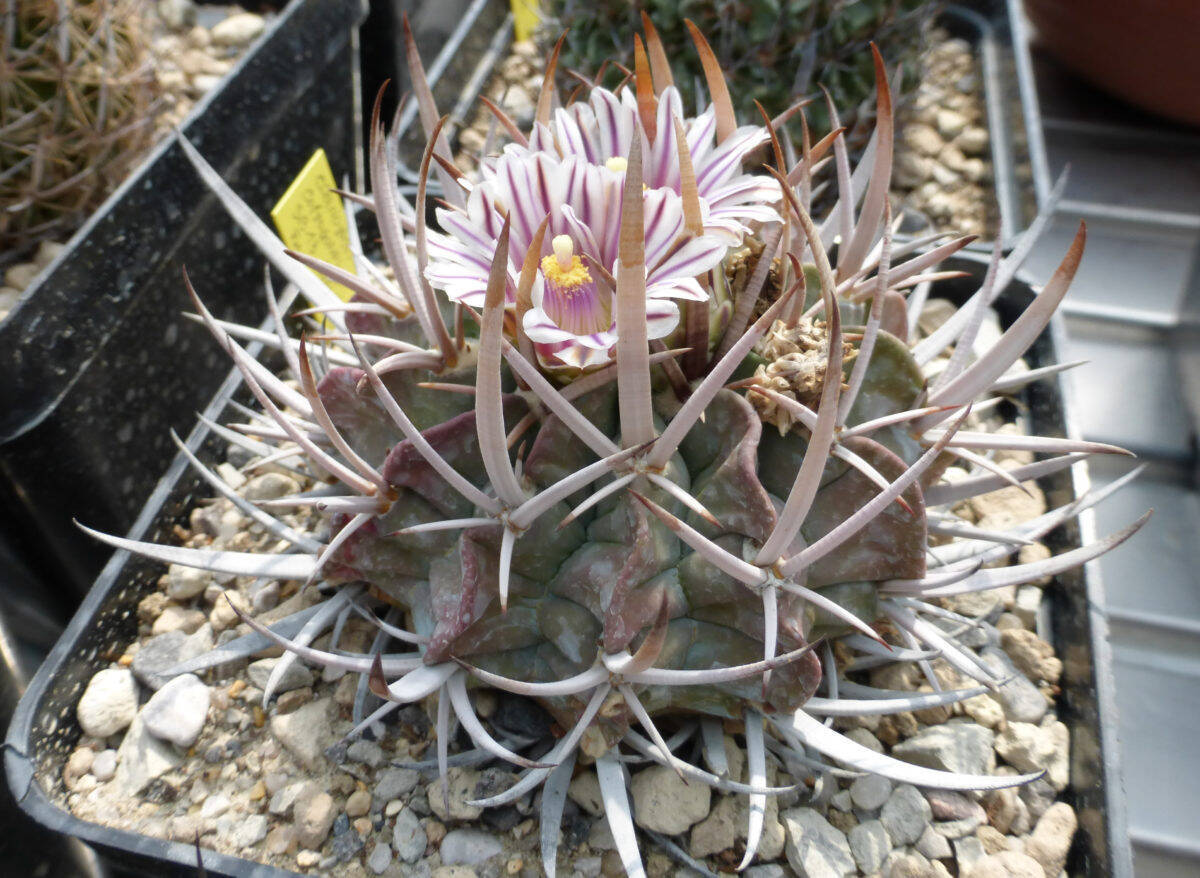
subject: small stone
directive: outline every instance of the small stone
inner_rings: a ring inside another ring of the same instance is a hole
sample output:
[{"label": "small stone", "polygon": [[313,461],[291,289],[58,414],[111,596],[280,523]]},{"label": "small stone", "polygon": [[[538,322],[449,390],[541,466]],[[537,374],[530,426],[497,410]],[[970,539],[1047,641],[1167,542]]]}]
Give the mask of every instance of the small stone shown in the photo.
[{"label": "small stone", "polygon": [[1057,792],[1062,792],[1070,783],[1070,735],[1067,726],[1060,722],[1055,722],[1050,725],[1050,738],[1054,749],[1054,753],[1048,766],[1046,778]]},{"label": "small stone", "polygon": [[489,833],[475,829],[465,828],[453,830],[447,833],[439,848],[443,863],[447,865],[462,865],[475,866],[483,863],[502,852],[503,846],[497,838]]},{"label": "small stone", "polygon": [[1038,862],[1026,854],[1013,851],[1005,851],[983,858],[976,863],[968,878],[1043,878],[1043,871]]},{"label": "small stone", "polygon": [[1002,834],[1007,834],[1017,815],[1017,805],[1018,797],[1016,791],[1010,788],[1005,788],[987,793],[984,798],[984,805],[989,824]]},{"label": "small stone", "polygon": [[385,757],[379,745],[372,741],[359,739],[349,745],[346,751],[346,757],[351,761],[370,766],[371,768],[377,767],[385,761]]},{"label": "small stone", "polygon": [[87,748],[79,748],[72,752],[63,769],[63,782],[66,789],[70,791],[75,790],[78,781],[91,770],[95,756],[94,752]]},{"label": "small stone", "polygon": [[849,790],[841,790],[830,797],[830,806],[842,812],[850,812],[853,808],[853,801]]},{"label": "small stone", "polygon": [[882,807],[892,793],[893,785],[891,781],[879,775],[868,774],[854,780],[849,790],[850,795],[855,807],[864,811],[873,811]]},{"label": "small stone", "polygon": [[241,489],[241,493],[247,500],[254,501],[272,500],[277,499],[300,492],[300,484],[294,479],[281,473],[269,472],[249,480]]},{"label": "small stone", "polygon": [[1024,772],[1036,772],[1048,767],[1055,755],[1055,741],[1050,729],[1028,723],[1012,722],[996,737],[995,752],[1010,765]]},{"label": "small stone", "polygon": [[915,735],[893,747],[891,755],[910,763],[947,771],[970,774],[988,774],[993,758],[992,748],[994,735],[990,730],[972,723],[952,721],[939,726],[922,729]]},{"label": "small stone", "polygon": [[893,861],[888,875],[892,878],[935,878],[940,873],[935,873],[929,861],[919,854],[912,853],[897,857]]},{"label": "small stone", "polygon": [[380,842],[374,847],[367,859],[367,866],[374,874],[378,875],[382,874],[387,870],[391,863],[393,858],[393,854],[389,844]]},{"label": "small stone", "polygon": [[950,842],[946,837],[935,831],[932,826],[928,826],[914,845],[916,851],[931,860],[949,858],[952,854]]},{"label": "small stone", "polygon": [[314,785],[295,801],[293,822],[297,830],[297,837],[300,844],[309,849],[319,849],[329,834],[336,815],[333,798],[327,793],[317,790]]},{"label": "small stone", "polygon": [[137,715],[126,733],[117,753],[117,767],[112,781],[123,796],[134,797],[153,780],[182,763],[183,757],[170,745],[152,736],[145,727],[141,717]]},{"label": "small stone", "polygon": [[476,871],[471,867],[460,865],[447,866],[443,865],[436,868],[432,871],[430,878],[478,878]]},{"label": "small stone", "polygon": [[333,736],[329,712],[330,703],[328,699],[322,699],[302,706],[291,713],[271,716],[270,729],[279,742],[307,768],[312,768],[322,756],[324,748]]},{"label": "small stone", "polygon": [[868,729],[862,728],[855,728],[845,732],[845,737],[858,744],[876,753],[882,754],[884,750],[883,746],[877,738]]},{"label": "small stone", "polygon": [[76,711],[80,725],[85,734],[99,738],[105,738],[127,728],[133,720],[137,711],[137,687],[132,673],[125,669],[104,669],[94,674],[79,701]]},{"label": "small stone", "polygon": [[91,772],[96,779],[101,782],[107,782],[114,776],[117,765],[117,751],[112,749],[106,749],[96,754],[91,766]]},{"label": "small stone", "polygon": [[1043,680],[1050,683],[1057,683],[1062,673],[1062,662],[1055,656],[1053,647],[1031,630],[1010,630],[1001,633],[1001,646],[1019,670],[1032,680]]},{"label": "small stone", "polygon": [[[311,686],[315,679],[312,671],[298,661],[292,661],[285,669],[280,680],[276,683],[274,691],[278,693],[282,693],[307,686]],[[247,676],[252,684],[262,690],[266,690],[271,674],[283,659],[279,658],[267,658],[250,663],[247,668]]]},{"label": "small stone", "polygon": [[988,134],[984,128],[976,126],[969,126],[962,131],[955,140],[955,145],[967,155],[981,155],[988,147]]},{"label": "small stone", "polygon": [[775,863],[769,863],[752,866],[741,874],[746,878],[786,878],[786,873],[782,865]]},{"label": "small stone", "polygon": [[586,771],[581,773],[571,781],[568,787],[568,797],[587,813],[595,817],[604,816],[605,810],[597,776],[594,771]]},{"label": "small stone", "polygon": [[238,612],[249,613],[249,602],[245,595],[234,589],[226,589],[215,601],[209,619],[214,631],[219,632],[238,624],[239,620]]},{"label": "small stone", "polygon": [[312,687],[305,687],[293,690],[281,694],[276,701],[276,711],[279,715],[293,712],[301,706],[312,701],[314,693]]},{"label": "small stone", "polygon": [[955,860],[961,875],[969,874],[977,863],[984,859],[986,853],[981,842],[975,836],[971,836],[954,840],[953,844]]},{"label": "small stone", "polygon": [[250,603],[254,614],[264,613],[278,606],[280,595],[280,587],[278,582],[273,580],[265,583],[256,583],[250,587]]},{"label": "small stone", "polygon": [[230,806],[231,802],[227,795],[219,794],[214,794],[206,797],[201,805],[200,813],[201,819],[210,819],[215,818],[226,812]]},{"label": "small stone", "polygon": [[360,817],[368,813],[372,801],[370,793],[364,790],[359,790],[349,796],[347,800],[345,808],[345,813],[350,817]]},{"label": "small stone", "polygon": [[44,240],[40,244],[34,258],[34,263],[40,268],[44,268],[54,261],[66,248],[65,244],[49,240]]},{"label": "small stone", "polygon": [[931,817],[931,807],[919,790],[909,784],[897,786],[881,809],[880,819],[894,845],[898,846],[912,844],[920,838]]},{"label": "small stone", "polygon": [[297,845],[296,832],[293,826],[277,826],[269,832],[265,840],[264,849],[269,855],[283,855],[291,852]]},{"label": "small stone", "polygon": [[392,835],[392,846],[400,860],[407,863],[414,863],[422,857],[426,848],[428,841],[427,835],[418,818],[411,808],[404,808],[397,814]]},{"label": "small stone", "polygon": [[932,818],[936,821],[945,821],[960,820],[970,818],[978,818],[978,822],[982,823],[986,818],[983,807],[965,794],[946,790],[929,789],[924,792],[925,797],[931,807]]},{"label": "small stone", "polygon": [[1008,842],[1005,836],[993,827],[989,825],[984,825],[979,827],[975,832],[976,837],[979,839],[985,851],[990,855],[1008,849]]},{"label": "small stone", "polygon": [[[693,857],[701,858],[734,848],[739,840],[745,841],[748,832],[749,812],[746,796],[719,796],[716,803],[706,818],[693,826],[691,830],[689,851]],[[785,842],[785,833],[778,815],[778,800],[774,797],[768,797],[765,811],[763,828],[758,847],[758,858],[764,860],[775,859],[783,853]]]},{"label": "small stone", "polygon": [[1037,862],[1044,870],[1046,878],[1057,878],[1063,869],[1070,846],[1078,825],[1076,816],[1072,808],[1066,803],[1059,802],[1050,806],[1038,821],[1031,836],[1026,840],[1025,853]]},{"label": "small stone", "polygon": [[1037,723],[1045,716],[1048,706],[1045,698],[1035,685],[1018,669],[1003,650],[991,646],[981,650],[980,657],[984,665],[990,669],[994,676],[1008,681],[998,687],[995,695],[999,700],[1006,718],[1011,721],[1030,723]]},{"label": "small stone", "polygon": [[803,878],[839,878],[856,874],[855,861],[846,836],[832,825],[815,810],[808,808],[795,808],[782,813],[781,818],[786,834],[786,854],[789,865]]},{"label": "small stone", "polygon": [[944,143],[942,138],[934,128],[928,125],[918,123],[909,125],[904,130],[903,138],[907,145],[923,155],[934,157],[943,149]]},{"label": "small stone", "polygon": [[686,783],[669,767],[656,765],[641,771],[633,777],[631,785],[635,822],[644,829],[668,835],[675,835],[683,832],[707,816],[711,802],[711,790],[707,785],[699,783]]},{"label": "small stone", "polygon": [[18,290],[23,290],[30,285],[41,269],[36,263],[21,263],[9,268],[5,276],[5,285]]},{"label": "small stone", "polygon": [[1035,627],[1038,612],[1041,605],[1043,594],[1042,589],[1036,586],[1026,584],[1018,587],[1016,591],[1013,612],[1027,628],[1031,629]]},{"label": "small stone", "polygon": [[389,801],[403,797],[415,789],[420,780],[420,774],[415,770],[403,768],[388,768],[380,776],[376,784],[374,798],[380,801]]},{"label": "small stone", "polygon": [[306,869],[315,866],[320,862],[321,858],[320,854],[315,851],[309,850],[302,850],[296,856],[297,865]]},{"label": "small stone", "polygon": [[204,727],[210,703],[210,690],[195,674],[184,674],[169,681],[153,695],[143,708],[141,714],[147,729],[154,736],[172,743],[185,750],[195,743]]},{"label": "small stone", "polygon": [[850,849],[860,871],[865,874],[871,874],[879,871],[891,850],[888,834],[880,820],[871,820],[860,824],[851,829],[847,836]]},{"label": "small stone", "polygon": [[447,772],[446,785],[440,779],[436,779],[425,788],[429,807],[440,820],[475,820],[483,813],[480,807],[467,804],[476,797],[475,789],[480,777],[479,773],[470,769],[452,768]]},{"label": "small stone", "polygon": [[358,854],[364,846],[364,840],[358,832],[353,831],[347,830],[339,833],[335,832],[331,846],[331,857],[335,863],[345,863]]},{"label": "small stone", "polygon": [[939,134],[948,141],[952,140],[962,133],[967,124],[966,118],[960,113],[947,109],[937,111],[936,118],[936,125]]},{"label": "small stone", "polygon": [[265,21],[261,16],[250,13],[237,13],[215,25],[211,30],[212,44],[219,46],[240,48],[247,45],[258,37],[265,30]]},{"label": "small stone", "polygon": [[1001,725],[1005,719],[1003,709],[999,703],[989,694],[985,693],[966,700],[962,703],[963,711],[980,725],[994,730]]},{"label": "small stone", "polygon": [[198,630],[207,620],[205,613],[197,609],[185,608],[175,604],[166,605],[153,623],[151,633],[155,636],[178,630],[190,635]]},{"label": "small stone", "polygon": [[145,642],[134,656],[130,668],[139,681],[155,691],[172,679],[165,672],[184,662],[211,650],[214,645],[212,627],[203,624],[194,634],[187,635],[181,629],[156,636]]},{"label": "small stone", "polygon": [[168,567],[166,593],[169,597],[177,601],[187,600],[201,594],[212,581],[213,575],[209,571],[177,564],[172,564]]},{"label": "small stone", "polygon": [[193,0],[157,0],[156,9],[158,17],[162,23],[172,30],[181,30],[194,24],[197,16],[196,6]]},{"label": "small stone", "polygon": [[296,801],[305,790],[308,782],[298,782],[284,785],[273,793],[268,806],[270,813],[277,816],[284,816],[288,814]]}]

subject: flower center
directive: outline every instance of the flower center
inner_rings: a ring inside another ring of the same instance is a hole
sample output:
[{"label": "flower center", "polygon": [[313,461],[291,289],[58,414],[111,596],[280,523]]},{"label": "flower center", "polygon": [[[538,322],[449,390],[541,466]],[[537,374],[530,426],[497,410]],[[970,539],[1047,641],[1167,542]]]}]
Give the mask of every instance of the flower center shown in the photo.
[{"label": "flower center", "polygon": [[579,256],[574,253],[574,243],[568,235],[558,235],[552,241],[553,255],[544,257],[541,262],[542,273],[546,280],[555,287],[557,292],[571,295],[593,280]]}]

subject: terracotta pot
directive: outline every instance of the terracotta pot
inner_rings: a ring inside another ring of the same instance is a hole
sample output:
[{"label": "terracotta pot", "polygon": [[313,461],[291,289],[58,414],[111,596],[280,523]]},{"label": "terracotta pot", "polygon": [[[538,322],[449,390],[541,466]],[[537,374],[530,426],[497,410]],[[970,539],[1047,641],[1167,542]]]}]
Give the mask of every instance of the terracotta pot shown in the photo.
[{"label": "terracotta pot", "polygon": [[1195,0],[1025,0],[1025,8],[1036,30],[1038,43],[1048,49],[1060,62],[1096,86],[1141,108],[1187,124],[1200,126],[1200,3]]}]

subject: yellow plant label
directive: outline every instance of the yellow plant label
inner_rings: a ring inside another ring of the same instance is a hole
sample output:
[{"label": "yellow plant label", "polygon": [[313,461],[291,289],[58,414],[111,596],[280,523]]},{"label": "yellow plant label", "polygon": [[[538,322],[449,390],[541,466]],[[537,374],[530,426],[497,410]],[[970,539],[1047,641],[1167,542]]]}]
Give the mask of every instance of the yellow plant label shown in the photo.
[{"label": "yellow plant label", "polygon": [[[350,243],[348,224],[341,197],[332,191],[336,184],[325,150],[318,148],[269,213],[282,240],[289,249],[315,257],[353,274],[356,270]],[[315,272],[342,300],[350,300],[353,292]]]},{"label": "yellow plant label", "polygon": [[541,13],[539,0],[510,0],[514,21],[514,36],[517,41],[528,40],[532,38],[541,20]]}]

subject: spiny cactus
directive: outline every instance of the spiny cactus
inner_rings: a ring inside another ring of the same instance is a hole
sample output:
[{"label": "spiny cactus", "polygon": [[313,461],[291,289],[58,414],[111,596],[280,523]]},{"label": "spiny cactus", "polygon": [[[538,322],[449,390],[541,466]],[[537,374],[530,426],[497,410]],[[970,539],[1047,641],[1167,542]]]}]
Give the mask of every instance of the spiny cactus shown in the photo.
[{"label": "spiny cactus", "polygon": [[[643,875],[621,759],[629,753],[673,768],[688,780],[750,796],[746,867],[761,837],[767,796],[797,789],[804,777],[768,787],[767,756],[826,772],[823,758],[923,787],[990,789],[1021,783],[1035,776],[963,776],[893,760],[839,735],[823,718],[883,714],[957,703],[1001,682],[943,623],[971,623],[942,607],[939,598],[1049,577],[1096,557],[1131,536],[1141,521],[1094,544],[1031,563],[993,566],[1095,502],[1090,495],[999,533],[972,526],[949,513],[961,500],[1060,470],[1089,454],[1121,449],[1069,439],[964,431],[971,404],[1058,371],[1009,372],[1048,323],[1082,257],[1084,229],[1038,297],[983,356],[970,355],[987,306],[1004,289],[1044,223],[1038,223],[1006,259],[996,250],[981,289],[951,318],[923,340],[910,337],[909,294],[923,300],[942,260],[970,239],[895,242],[887,198],[893,113],[882,58],[875,53],[879,124],[872,153],[852,174],[840,132],[804,149],[790,164],[773,127],[737,126],[732,101],[706,42],[697,40],[714,99],[690,120],[651,39],[652,54],[636,52],[634,85],[555,108],[552,56],[532,131],[505,124],[512,139],[472,182],[454,168],[418,61],[413,79],[428,137],[415,209],[399,198],[390,151],[375,109],[370,156],[374,195],[352,197],[374,212],[395,285],[364,259],[356,275],[286,249],[189,146],[190,159],[244,229],[330,325],[309,338],[291,339],[268,287],[277,333],[218,322],[194,295],[199,314],[239,367],[264,414],[222,435],[267,459],[305,468],[325,483],[306,493],[250,505],[194,460],[211,481],[289,547],[274,555],[175,547],[96,536],[154,559],[232,574],[320,582],[327,599],[270,627],[243,615],[253,632],[177,669],[194,671],[275,643],[288,650],[263,691],[265,704],[296,659],[364,675],[383,705],[356,704],[357,736],[395,707],[437,695],[437,757],[445,777],[452,713],[481,753],[511,762],[524,772],[509,789],[476,804],[509,804],[541,785],[542,865],[553,876],[564,797],[579,751],[594,760],[614,841],[629,875]],[[535,760],[519,752],[532,742],[498,738],[475,713],[468,690],[487,685],[537,699],[556,718],[562,736]],[[964,690],[916,693],[868,688],[846,675],[882,663],[939,658],[982,685]],[[724,764],[720,721],[741,724],[749,769],[746,783],[687,762],[674,751],[699,730],[712,766]],[[336,636],[350,613],[365,614],[402,651],[339,651]],[[841,200],[821,224],[809,217],[813,168],[832,150]],[[330,522],[328,543],[295,531],[268,509],[321,509]],[[237,339],[254,339],[282,350],[295,386],[256,362]],[[431,171],[442,176],[441,234],[426,228],[425,189]],[[1012,447],[1055,456],[1005,471],[983,455]],[[781,169],[746,174],[746,155],[766,144]],[[338,301],[309,267],[356,291],[352,303]],[[946,483],[941,473],[959,458],[978,470]],[[332,627],[332,646],[317,650],[313,639]]]},{"label": "spiny cactus", "polygon": [[[928,25],[942,4],[923,0],[669,0],[557,0],[549,6],[550,15],[542,33],[556,35],[560,27],[568,31],[562,57],[566,65],[587,74],[609,72],[611,78],[621,68],[633,69],[633,49],[627,34],[652,20],[673,68],[686,107],[696,107],[703,96],[698,90],[705,73],[690,49],[692,25],[709,40],[741,106],[750,109],[755,101],[779,111],[801,98],[819,96],[822,87],[828,90],[844,120],[854,126],[858,108],[871,97],[875,79],[868,45],[875,43],[892,64],[905,68],[904,82],[916,85],[915,62],[926,40]],[[813,106],[810,118],[820,134],[835,126],[824,106]]]},{"label": "spiny cactus", "polygon": [[135,0],[92,0],[64,3],[53,0],[23,0],[5,4],[1,21],[3,50],[0,60],[0,194],[0,249],[20,249],[44,237],[69,232],[119,184],[152,136],[157,83],[147,55],[148,39],[143,23],[146,5]]}]

